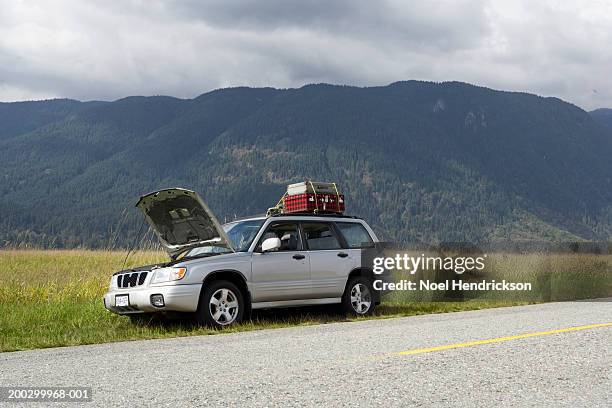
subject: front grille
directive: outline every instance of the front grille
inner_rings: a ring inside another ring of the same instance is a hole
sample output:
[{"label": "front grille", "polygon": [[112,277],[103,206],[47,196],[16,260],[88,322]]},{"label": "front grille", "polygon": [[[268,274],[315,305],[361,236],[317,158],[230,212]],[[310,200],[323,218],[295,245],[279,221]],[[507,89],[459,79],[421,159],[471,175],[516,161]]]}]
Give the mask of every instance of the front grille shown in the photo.
[{"label": "front grille", "polygon": [[117,275],[117,288],[123,288],[134,287],[143,285],[145,281],[149,271],[143,271],[139,272],[126,273]]}]

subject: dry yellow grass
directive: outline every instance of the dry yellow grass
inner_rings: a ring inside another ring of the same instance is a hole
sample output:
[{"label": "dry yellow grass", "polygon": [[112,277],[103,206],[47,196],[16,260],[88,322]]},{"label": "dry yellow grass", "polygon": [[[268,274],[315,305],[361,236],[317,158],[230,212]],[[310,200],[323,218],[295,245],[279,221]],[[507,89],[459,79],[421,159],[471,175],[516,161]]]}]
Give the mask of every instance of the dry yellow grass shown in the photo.
[{"label": "dry yellow grass", "polygon": [[[67,250],[2,250],[0,254],[0,303],[19,302],[41,302],[58,301],[69,299],[76,301],[101,298],[107,289],[112,273],[121,269],[126,253],[117,251]],[[159,262],[167,259],[167,255],[162,252],[146,251],[139,251],[129,256],[126,264],[126,268]]]}]

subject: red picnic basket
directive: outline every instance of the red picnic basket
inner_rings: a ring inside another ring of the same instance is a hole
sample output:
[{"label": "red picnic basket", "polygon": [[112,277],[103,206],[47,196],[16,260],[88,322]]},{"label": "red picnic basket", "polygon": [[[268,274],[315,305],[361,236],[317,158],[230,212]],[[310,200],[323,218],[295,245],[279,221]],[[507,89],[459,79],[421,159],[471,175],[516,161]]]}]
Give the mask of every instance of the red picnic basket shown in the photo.
[{"label": "red picnic basket", "polygon": [[335,183],[324,183],[307,181],[305,182],[292,184],[288,186],[287,191],[282,198],[282,213],[331,213],[342,214],[345,210],[345,206],[344,195],[339,193],[338,189]]},{"label": "red picnic basket", "polygon": [[309,181],[305,181],[300,183],[290,184],[276,206],[268,209],[268,215],[282,214],[340,214],[344,213],[344,194],[339,193],[336,183],[324,183]]},{"label": "red picnic basket", "polygon": [[283,213],[343,213],[345,210],[344,195],[340,194],[334,195],[317,193],[301,193],[303,194],[288,195],[283,198]]}]

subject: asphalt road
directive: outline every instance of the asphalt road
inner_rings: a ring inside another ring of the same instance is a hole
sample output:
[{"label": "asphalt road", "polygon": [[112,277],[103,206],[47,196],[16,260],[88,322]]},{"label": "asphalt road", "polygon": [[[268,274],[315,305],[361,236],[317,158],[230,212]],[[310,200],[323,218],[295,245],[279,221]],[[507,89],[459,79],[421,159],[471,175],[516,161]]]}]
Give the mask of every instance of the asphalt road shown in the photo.
[{"label": "asphalt road", "polygon": [[[210,336],[131,342],[7,353],[0,354],[0,386],[89,386],[93,388],[93,401],[83,406],[415,406],[529,406],[612,407],[612,325],[557,332],[550,331],[612,322],[612,301],[559,303],[415,317],[332,324]],[[451,349],[427,351],[422,349],[453,344]],[[490,344],[469,344],[477,340],[491,340]],[[523,334],[534,334],[530,337],[508,338]],[[417,354],[397,354],[406,351]]]}]

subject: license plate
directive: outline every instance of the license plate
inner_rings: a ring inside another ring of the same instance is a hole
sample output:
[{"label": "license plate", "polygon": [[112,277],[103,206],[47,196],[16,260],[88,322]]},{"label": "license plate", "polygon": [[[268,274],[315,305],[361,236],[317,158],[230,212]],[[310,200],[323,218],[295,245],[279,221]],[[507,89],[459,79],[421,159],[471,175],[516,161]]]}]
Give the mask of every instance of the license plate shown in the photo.
[{"label": "license plate", "polygon": [[116,295],[115,300],[115,306],[120,307],[130,306],[129,305],[129,295]]}]

